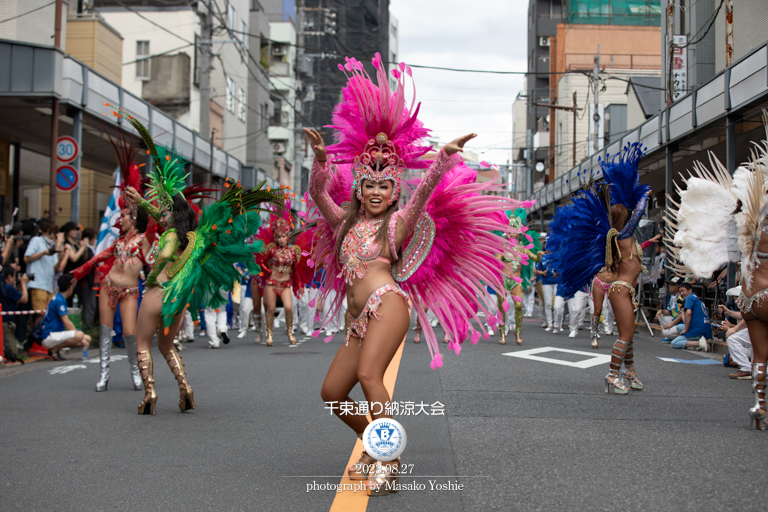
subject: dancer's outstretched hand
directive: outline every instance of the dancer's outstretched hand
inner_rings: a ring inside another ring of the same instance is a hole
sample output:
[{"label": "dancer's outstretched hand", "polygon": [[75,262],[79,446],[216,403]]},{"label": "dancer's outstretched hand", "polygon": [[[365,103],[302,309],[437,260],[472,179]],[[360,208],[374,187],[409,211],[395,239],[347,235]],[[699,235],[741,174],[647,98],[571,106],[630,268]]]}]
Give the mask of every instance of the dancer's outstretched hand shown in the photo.
[{"label": "dancer's outstretched hand", "polygon": [[315,129],[302,128],[304,132],[310,141],[313,150],[317,159],[322,162],[326,161],[327,157],[326,149],[322,138],[318,131]]},{"label": "dancer's outstretched hand", "polygon": [[478,135],[475,133],[471,133],[464,136],[460,137],[445,145],[443,148],[446,154],[450,156],[458,152],[463,152],[463,148],[466,143]]}]

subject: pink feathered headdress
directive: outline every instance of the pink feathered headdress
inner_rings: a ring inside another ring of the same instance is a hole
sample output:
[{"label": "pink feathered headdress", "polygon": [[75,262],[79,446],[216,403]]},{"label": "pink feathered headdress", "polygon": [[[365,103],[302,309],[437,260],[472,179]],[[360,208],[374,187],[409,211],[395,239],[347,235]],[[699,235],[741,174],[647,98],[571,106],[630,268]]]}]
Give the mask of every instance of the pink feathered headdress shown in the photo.
[{"label": "pink feathered headdress", "polygon": [[379,54],[371,61],[377,72],[377,85],[375,85],[361,63],[355,59],[346,58],[346,64],[338,66],[347,76],[349,80],[342,92],[342,101],[334,108],[333,125],[327,126],[336,130],[334,136],[335,144],[328,146],[327,151],[334,156],[335,163],[351,163],[355,177],[354,185],[358,199],[362,200],[362,181],[366,179],[378,182],[389,180],[395,184],[391,201],[397,201],[401,190],[401,181],[409,168],[427,168],[431,163],[420,158],[432,148],[418,143],[431,132],[417,119],[420,103],[415,105],[415,83],[413,87],[414,97],[408,109],[405,104],[405,74],[412,77],[412,69],[403,63],[391,73],[397,81],[397,91],[390,91],[386,72]]}]

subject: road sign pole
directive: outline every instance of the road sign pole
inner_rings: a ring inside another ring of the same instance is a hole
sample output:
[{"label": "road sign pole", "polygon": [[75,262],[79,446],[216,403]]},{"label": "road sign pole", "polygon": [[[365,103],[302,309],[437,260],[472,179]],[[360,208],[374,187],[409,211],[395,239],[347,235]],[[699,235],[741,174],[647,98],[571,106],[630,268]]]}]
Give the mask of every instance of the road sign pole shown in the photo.
[{"label": "road sign pole", "polygon": [[[81,168],[82,140],[82,110],[77,109],[73,117],[73,137],[77,143],[78,151],[78,155],[71,164],[76,170],[79,176],[82,178]],[[79,179],[76,187],[72,190],[71,197],[71,213],[70,220],[76,223],[80,223],[80,215],[81,183],[82,179]]]}]

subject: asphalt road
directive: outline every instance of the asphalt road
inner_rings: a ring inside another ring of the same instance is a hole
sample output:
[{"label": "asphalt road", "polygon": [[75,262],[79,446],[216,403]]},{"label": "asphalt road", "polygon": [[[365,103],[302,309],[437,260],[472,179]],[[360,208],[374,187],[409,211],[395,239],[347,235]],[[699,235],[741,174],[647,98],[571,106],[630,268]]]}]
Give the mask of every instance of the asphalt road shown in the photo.
[{"label": "asphalt road", "polygon": [[[730,380],[723,364],[703,365],[664,361],[660,357],[702,362],[701,354],[675,350],[637,331],[635,349],[636,366],[647,389],[624,396],[605,395],[602,380],[608,369],[603,357],[595,367],[584,361],[609,354],[611,341],[603,337],[600,350],[591,350],[586,329],[575,339],[544,332],[535,321],[525,320],[523,345],[499,345],[497,336],[472,347],[467,343],[459,356],[446,353],[442,370],[430,370],[427,346],[414,344],[409,330],[395,387],[394,400],[445,404],[445,415],[399,415],[409,437],[403,460],[414,468],[400,483],[426,485],[423,491],[407,491],[367,501],[369,511],[602,510],[762,510],[768,433],[747,430],[747,410],[753,403],[750,382]],[[272,348],[237,339],[218,350],[210,350],[201,336],[182,353],[198,409],[183,414],[178,410],[178,387],[160,354],[155,351],[155,376],[158,399],[157,416],[136,415],[142,392],[132,390],[125,358],[114,357],[108,392],[93,392],[98,373],[96,358],[32,364],[0,370],[0,510],[213,510],[328,511],[336,498],[335,491],[307,491],[308,484],[338,484],[357,438],[325,409],[318,392],[330,362],[343,340],[339,335],[329,343],[299,335],[300,345],[290,348],[281,329]],[[545,361],[507,355],[547,347],[578,351],[574,353],[547,350],[532,355]],[[461,484],[461,490],[431,490],[431,482]],[[564,360],[577,366],[553,363]]]}]

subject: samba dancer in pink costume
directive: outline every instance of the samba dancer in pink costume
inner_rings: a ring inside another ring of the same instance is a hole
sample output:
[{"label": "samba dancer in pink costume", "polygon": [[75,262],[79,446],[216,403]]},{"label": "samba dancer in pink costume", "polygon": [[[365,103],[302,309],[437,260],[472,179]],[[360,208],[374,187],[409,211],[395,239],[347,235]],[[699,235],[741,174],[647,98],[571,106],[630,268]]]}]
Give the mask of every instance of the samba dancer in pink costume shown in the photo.
[{"label": "samba dancer in pink costume", "polygon": [[[373,60],[379,86],[375,86],[358,61],[349,58],[344,69],[350,79],[333,116],[336,143],[327,149],[336,164],[350,164],[355,179],[351,196],[336,198],[331,194],[348,176],[329,161],[319,132],[305,128],[316,156],[308,186],[312,198],[307,221],[319,220],[312,259],[326,268],[322,293],[339,292],[326,318],[330,318],[346,295],[352,320],[345,339],[329,369],[320,393],[326,402],[353,402],[354,414],[338,415],[360,438],[369,422],[348,394],[359,381],[374,419],[392,417],[386,405],[391,399],[383,381],[384,373],[407,333],[411,304],[425,303],[435,313],[452,341],[449,348],[459,353],[461,341],[470,336],[475,344],[481,335],[470,326],[473,319],[479,324],[478,309],[482,310],[495,326],[498,321],[485,306],[491,301],[485,286],[502,291],[503,263],[493,255],[509,251],[509,241],[491,232],[512,233],[503,210],[520,206],[520,202],[481,193],[499,189],[496,183],[475,184],[476,173],[463,165],[458,153],[475,134],[464,135],[443,147],[433,162],[420,158],[432,148],[418,144],[429,132],[417,118],[419,106],[405,106],[405,74],[411,75],[411,69],[403,64],[393,74],[399,83],[396,92],[390,92],[386,74],[379,55]],[[350,478],[369,481],[368,495],[388,493],[384,482],[396,482],[399,459],[367,473],[374,460],[364,451],[359,462],[348,470]],[[429,167],[404,208],[399,208],[406,170]],[[432,355],[432,368],[443,366],[437,343],[423,308],[416,308]]]}]

